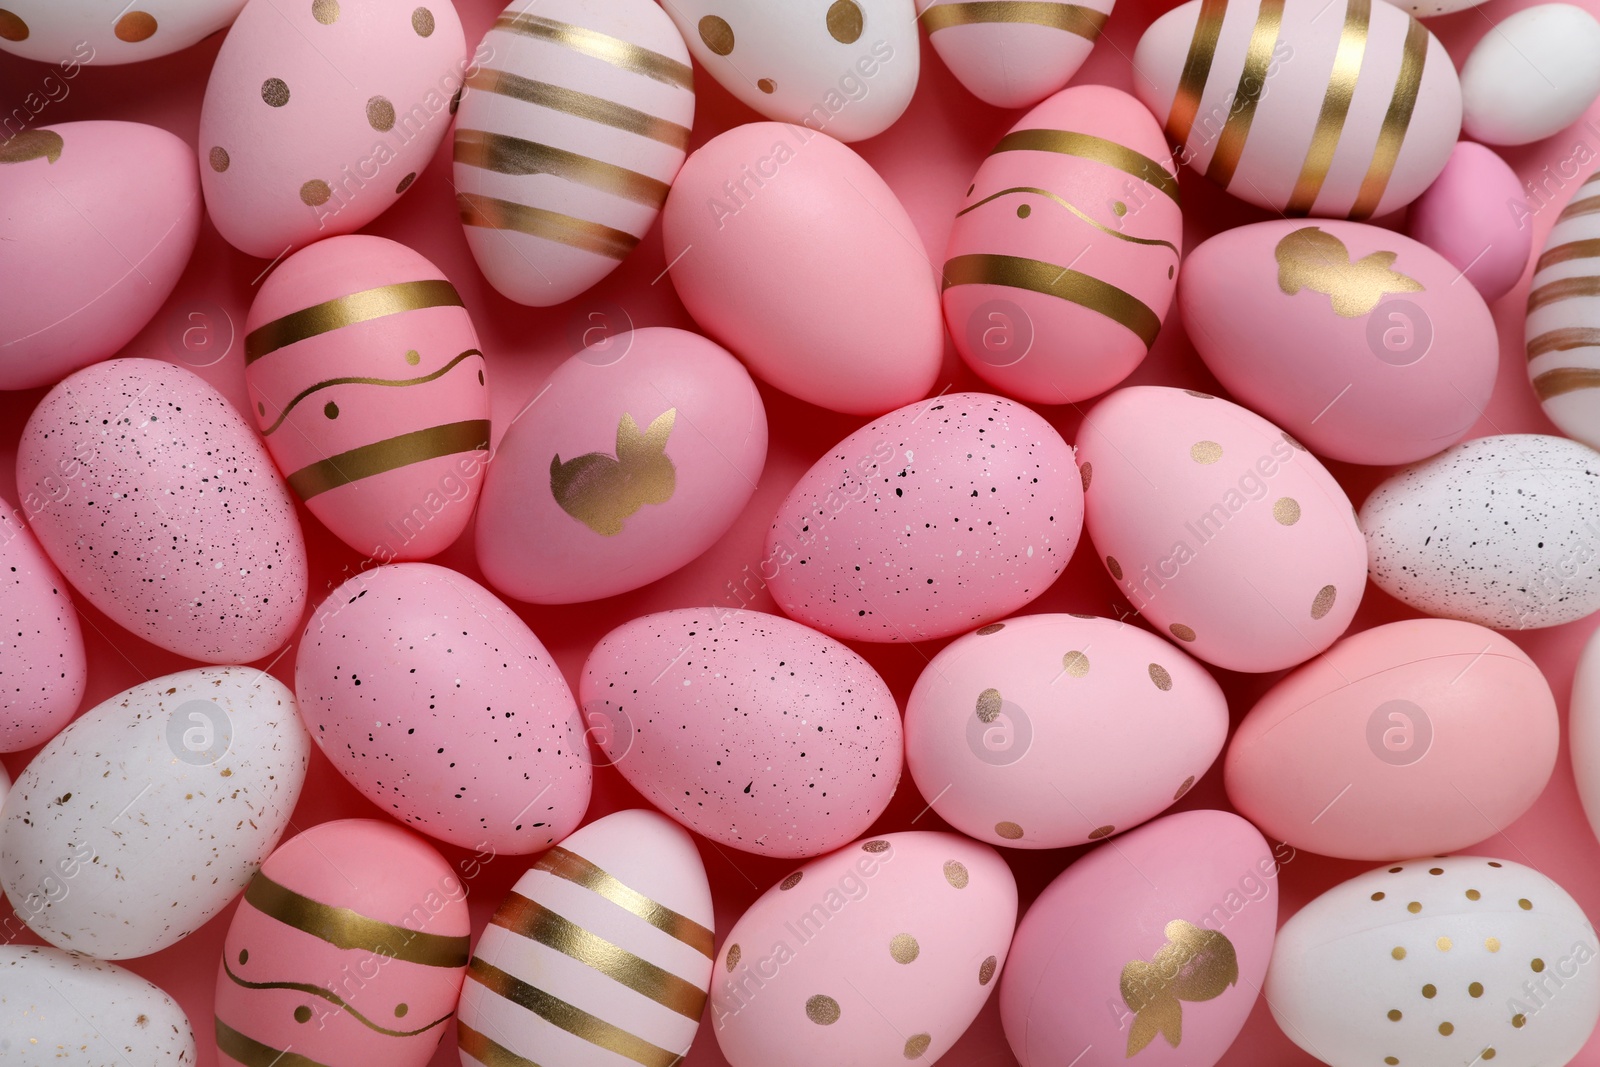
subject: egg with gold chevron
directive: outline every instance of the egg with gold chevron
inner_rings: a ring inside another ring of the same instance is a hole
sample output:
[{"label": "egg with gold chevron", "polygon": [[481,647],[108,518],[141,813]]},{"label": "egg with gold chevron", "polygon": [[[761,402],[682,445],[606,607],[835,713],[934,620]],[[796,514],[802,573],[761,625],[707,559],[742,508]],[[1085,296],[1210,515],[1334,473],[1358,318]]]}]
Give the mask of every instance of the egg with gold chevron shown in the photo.
[{"label": "egg with gold chevron", "polygon": [[1162,122],[1181,162],[1244,201],[1287,215],[1361,219],[1387,215],[1416,199],[1443,170],[1458,138],[1462,117],[1462,88],[1451,58],[1437,38],[1410,14],[1379,0],[1190,0],[1159,17],[1144,33],[1133,57],[1135,92]]},{"label": "egg with gold chevron", "polygon": [[1183,231],[1177,180],[1159,125],[1137,99],[1109,86],[1089,85],[1064,89],[1028,113],[1002,138],[979,167],[952,227],[943,269],[943,310],[955,347],[980,378],[1009,395],[1034,403],[1061,404],[1088,399],[1116,385],[1138,366],[1153,343],[1173,299]]},{"label": "egg with gold chevron", "polygon": [[652,225],[685,158],[696,104],[689,53],[670,17],[652,0],[515,0],[496,20],[479,47],[482,63],[468,73],[455,128],[453,158],[458,210],[468,244],[483,274],[503,296],[525,305],[548,306],[568,301],[600,281],[625,259]]},{"label": "egg with gold chevron", "polygon": [[921,9],[920,20],[936,52],[961,84],[982,101],[1001,108],[1030,107],[1063,88],[1087,59],[1114,4],[1114,0],[1097,0],[1084,4],[1053,0],[935,0]]},{"label": "egg with gold chevron", "polygon": [[404,245],[372,235],[346,235],[319,242],[289,257],[264,281],[245,322],[245,373],[251,416],[289,486],[319,520],[354,550],[380,562],[427,559],[453,543],[469,521],[487,466],[490,427],[484,356],[459,292],[434,264]]},{"label": "egg with gold chevron", "polygon": [[481,932],[463,985],[458,1012],[458,1042],[462,1067],[509,1067],[535,1063],[542,1067],[670,1067],[686,1054],[698,1030],[713,971],[713,905],[706,873],[691,835],[650,809],[625,809],[588,824],[538,859],[518,880]]},{"label": "egg with gold chevron", "polygon": [[1546,414],[1564,434],[1600,449],[1600,170],[1591,175],[1562,210],[1537,260],[1527,307],[1526,336],[1529,376]]},{"label": "egg with gold chevron", "polygon": [[227,931],[216,980],[214,1034],[219,1063],[226,1067],[312,1067],[421,1067],[431,1061],[454,1013],[469,955],[468,880],[494,857],[486,847],[460,861],[460,872],[421,838],[391,823],[372,819],[345,819],[319,824],[282,843],[265,861],[249,883]]}]

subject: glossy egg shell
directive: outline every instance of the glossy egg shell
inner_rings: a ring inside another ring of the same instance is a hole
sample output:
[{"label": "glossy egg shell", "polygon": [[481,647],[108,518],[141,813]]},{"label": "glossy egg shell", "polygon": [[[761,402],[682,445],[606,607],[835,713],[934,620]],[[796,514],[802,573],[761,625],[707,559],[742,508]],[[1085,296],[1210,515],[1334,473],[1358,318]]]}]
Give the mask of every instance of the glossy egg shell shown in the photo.
[{"label": "glossy egg shell", "polygon": [[1579,655],[1573,683],[1569,713],[1569,736],[1572,766],[1579,795],[1592,831],[1600,838],[1600,630],[1595,630]]},{"label": "glossy egg shell", "polygon": [[245,0],[143,0],[114,11],[85,0],[9,0],[0,21],[0,50],[31,60],[60,65],[62,78],[74,78],[83,65],[104,66],[136,62],[181,51],[231,23]]},{"label": "glossy egg shell", "polygon": [[1600,171],[1593,173],[1564,206],[1536,262],[1526,317],[1527,370],[1544,412],[1563,433],[1594,448],[1600,447],[1600,312],[1600,283],[1594,279],[1600,270]]},{"label": "glossy egg shell", "polygon": [[[20,751],[44,742],[65,726],[80,705],[87,679],[87,663],[78,616],[66,584],[23,521],[23,513],[0,498],[0,610],[0,752]],[[47,502],[35,500],[33,506],[47,506]]]},{"label": "glossy egg shell", "polygon": [[[63,1063],[106,1063],[134,1062],[155,1067],[190,1067],[197,1062],[196,1038],[181,1006],[157,986],[122,968],[50,947],[9,944],[0,947],[0,1025],[5,1029],[7,1062],[23,1067],[58,1067]],[[73,1010],[62,1010],[64,1001]]]},{"label": "glossy egg shell", "polygon": [[1052,0],[1040,4],[976,5],[954,0],[935,0],[921,9],[920,20],[940,58],[967,90],[988,104],[1002,108],[1029,107],[1063,88],[1087,59],[1114,4],[1114,0],[1103,0],[1081,5]]},{"label": "glossy egg shell", "polygon": [[1465,275],[1487,302],[1496,300],[1515,286],[1527,265],[1532,245],[1532,230],[1526,223],[1525,191],[1516,173],[1492,150],[1475,142],[1459,141],[1439,178],[1411,205],[1406,228],[1411,237],[1431,247]]},{"label": "glossy egg shell", "polygon": [[1462,65],[1463,131],[1476,140],[1493,145],[1523,145],[1551,137],[1580,119],[1600,94],[1600,66],[1594,59],[1600,52],[1600,22],[1589,8],[1568,3],[1545,3],[1527,7],[1495,20],[1493,31],[1482,35]]}]

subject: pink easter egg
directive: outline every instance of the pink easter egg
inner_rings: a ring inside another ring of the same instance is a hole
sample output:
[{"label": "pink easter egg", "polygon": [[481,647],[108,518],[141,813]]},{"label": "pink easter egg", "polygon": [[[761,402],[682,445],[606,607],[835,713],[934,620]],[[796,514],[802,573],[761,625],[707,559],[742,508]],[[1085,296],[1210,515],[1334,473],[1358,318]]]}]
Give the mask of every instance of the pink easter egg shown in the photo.
[{"label": "pink easter egg", "polygon": [[1532,245],[1532,230],[1525,224],[1529,214],[1525,202],[1526,194],[1516,173],[1490,148],[1464,140],[1456,145],[1446,166],[1431,186],[1412,204],[1406,228],[1411,237],[1435,250],[1467,277],[1486,301],[1494,301],[1514,287],[1527,265]]},{"label": "pink easter egg", "polygon": [[287,484],[318,518],[353,549],[381,562],[426,559],[452,544],[467,525],[481,485],[490,442],[489,401],[478,338],[458,291],[433,263],[404,245],[375,236],[349,235],[322,241],[290,256],[264,281],[245,322],[245,377],[255,423]]},{"label": "pink easter egg", "polygon": [[319,824],[284,842],[267,858],[249,884],[228,928],[216,981],[215,1042],[220,1064],[244,1067],[265,1063],[314,1063],[328,1067],[422,1067],[430,1061],[454,1013],[467,962],[470,933],[466,885],[451,865],[421,838],[393,824],[369,819],[347,819]]},{"label": "pink easter egg", "polygon": [[[20,751],[47,741],[71,720],[82,698],[87,680],[87,664],[77,613],[64,580],[23,521],[22,513],[0,498],[0,588],[5,591],[0,600],[0,752]],[[51,506],[49,497],[29,500],[29,508]]]},{"label": "pink easter egg", "polygon": [[171,294],[190,259],[198,234],[202,206],[193,150],[179,138],[160,128],[132,122],[87,121],[23,130],[0,143],[0,277],[0,391],[51,385],[75,370],[115,355],[144,328]]},{"label": "pink easter egg", "polygon": [[1087,59],[1115,2],[1104,0],[1082,5],[1053,0],[1037,3],[999,4],[967,3],[960,0],[935,0],[921,10],[921,21],[936,52],[964,87],[984,102],[1000,108],[1025,108],[1062,89]]},{"label": "pink easter egg", "polygon": [[859,155],[839,142],[803,126],[758,121],[720,133],[688,158],[674,183],[663,213],[663,235],[674,288],[697,323],[712,337],[742,359],[756,376],[803,401],[848,414],[878,415],[926,396],[938,374],[944,344],[934,275],[915,226],[889,186]]},{"label": "pink easter egg", "polygon": [[52,388],[29,417],[17,449],[17,482],[21,498],[51,501],[32,516],[31,525],[46,553],[81,595],[107,616],[136,635],[180,655],[207,663],[248,663],[277,651],[291,638],[306,601],[307,553],[292,501],[261,442],[233,405],[194,372],[164,361],[124,358],[82,369]]},{"label": "pink easter egg", "polygon": [[200,179],[211,220],[228,242],[249,255],[272,260],[318,239],[358,231],[390,207],[425,168],[450,125],[469,65],[461,25],[453,4],[432,0],[249,0],[234,21],[212,67],[199,122]]},{"label": "pink easter egg", "polygon": [[761,397],[743,366],[722,348],[695,333],[654,326],[615,336],[570,358],[559,367],[501,441],[488,474],[476,527],[477,557],[490,584],[508,596],[537,603],[571,603],[615,595],[655,581],[699,556],[728,530],[754,492],[767,454],[767,422]]},{"label": "pink easter egg", "polygon": [[1065,89],[1034,109],[1006,134],[981,165],[952,229],[943,270],[945,316],[958,351],[980,377],[1003,392],[1034,403],[1059,404],[1080,401],[1110,389],[1133,371],[1145,357],[1171,304],[1182,237],[1178,185],[1159,125],[1134,97],[1105,85]]},{"label": "pink easter egg", "polygon": [[[83,65],[107,66],[137,62],[173,53],[188,48],[216,31],[226,28],[243,5],[244,0],[142,0],[111,11],[90,3],[50,0],[7,0],[4,30],[0,34],[0,50],[43,63],[60,64],[62,80],[73,79]],[[41,79],[41,85],[49,100],[65,99],[68,91]]]},{"label": "pink easter egg", "polygon": [[1426,245],[1384,228],[1341,221],[1274,220],[1225,230],[1191,251],[1179,288],[1179,305],[1188,335],[1209,369],[1236,399],[1282,426],[1318,455],[1347,462],[1384,465],[1409,463],[1437,453],[1465,437],[1487,406],[1500,361],[1497,334],[1490,312],[1474,286],[1460,283],[1460,269]]}]

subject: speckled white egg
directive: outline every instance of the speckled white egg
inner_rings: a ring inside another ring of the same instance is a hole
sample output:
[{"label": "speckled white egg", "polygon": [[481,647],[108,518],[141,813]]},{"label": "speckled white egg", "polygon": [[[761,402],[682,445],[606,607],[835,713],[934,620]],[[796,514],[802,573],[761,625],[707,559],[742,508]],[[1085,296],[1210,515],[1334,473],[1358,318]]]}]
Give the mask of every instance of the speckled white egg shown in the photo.
[{"label": "speckled white egg", "polygon": [[1494,145],[1522,145],[1550,137],[1580,118],[1600,94],[1600,21],[1586,8],[1567,3],[1547,3],[1524,8],[1494,23],[1473,48],[1462,67],[1463,133],[1482,143]]},{"label": "speckled white egg", "polygon": [[[68,722],[80,703],[87,680],[87,663],[78,617],[66,584],[23,521],[22,514],[0,498],[0,751],[9,752],[30,748],[47,740]],[[29,508],[49,507],[50,497],[29,501]],[[50,486],[59,491],[62,485],[58,480]]]},{"label": "speckled white egg", "polygon": [[1560,213],[1537,260],[1528,299],[1526,325],[1527,371],[1544,411],[1562,432],[1594,448],[1600,446],[1600,277],[1600,174],[1598,170],[1585,181]]},{"label": "speckled white egg", "polygon": [[0,1059],[16,1067],[92,1067],[136,1064],[140,1067],[192,1067],[197,1061],[196,1040],[184,1011],[171,996],[143,978],[120,967],[49,947],[8,944],[0,947]]},{"label": "speckled white egg", "polygon": [[52,945],[104,959],[132,958],[158,951],[189,935],[222,910],[246,883],[284,831],[303,784],[311,747],[288,689],[264,671],[243,667],[209,667],[185,671],[139,684],[84,713],[43,748],[20,774],[0,816],[0,883],[19,918]]},{"label": "speckled white egg", "polygon": [[1392,596],[1427,614],[1464,620],[1499,629],[1524,629],[1554,626],[1585,617],[1600,608],[1600,472],[1600,454],[1566,438],[1532,434],[1482,437],[1462,443],[1431,459],[1403,469],[1377,487],[1362,506],[1359,520],[1369,546],[1369,573],[1373,582]]},{"label": "speckled white egg", "polygon": [[[107,66],[141,61],[180,51],[228,25],[236,16],[245,0],[136,0],[110,7],[87,0],[7,0],[0,12],[0,50],[28,59],[62,66],[61,75],[70,80],[82,65]],[[43,87],[47,94],[56,91],[46,78]]]},{"label": "speckled white egg", "polygon": [[1600,968],[1590,965],[1600,951],[1593,928],[1572,896],[1544,874],[1516,863],[1479,856],[1414,859],[1374,870],[1333,887],[1300,910],[1279,930],[1263,994],[1285,1035],[1331,1067],[1414,1067],[1450,1063],[1515,1067],[1543,1067],[1571,1063],[1600,1018]]}]

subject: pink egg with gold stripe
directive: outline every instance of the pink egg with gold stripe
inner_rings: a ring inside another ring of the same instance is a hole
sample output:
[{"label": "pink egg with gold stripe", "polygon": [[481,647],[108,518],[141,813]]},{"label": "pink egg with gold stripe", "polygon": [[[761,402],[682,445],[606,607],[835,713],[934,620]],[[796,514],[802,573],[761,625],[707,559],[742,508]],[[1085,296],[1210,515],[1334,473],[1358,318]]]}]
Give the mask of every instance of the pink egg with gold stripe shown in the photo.
[{"label": "pink egg with gold stripe", "polygon": [[959,81],[978,98],[996,107],[1015,108],[1031,106],[1064,87],[1087,59],[1114,4],[1114,0],[1095,0],[1086,4],[1049,0],[935,0],[921,10],[921,21],[936,52]]}]

